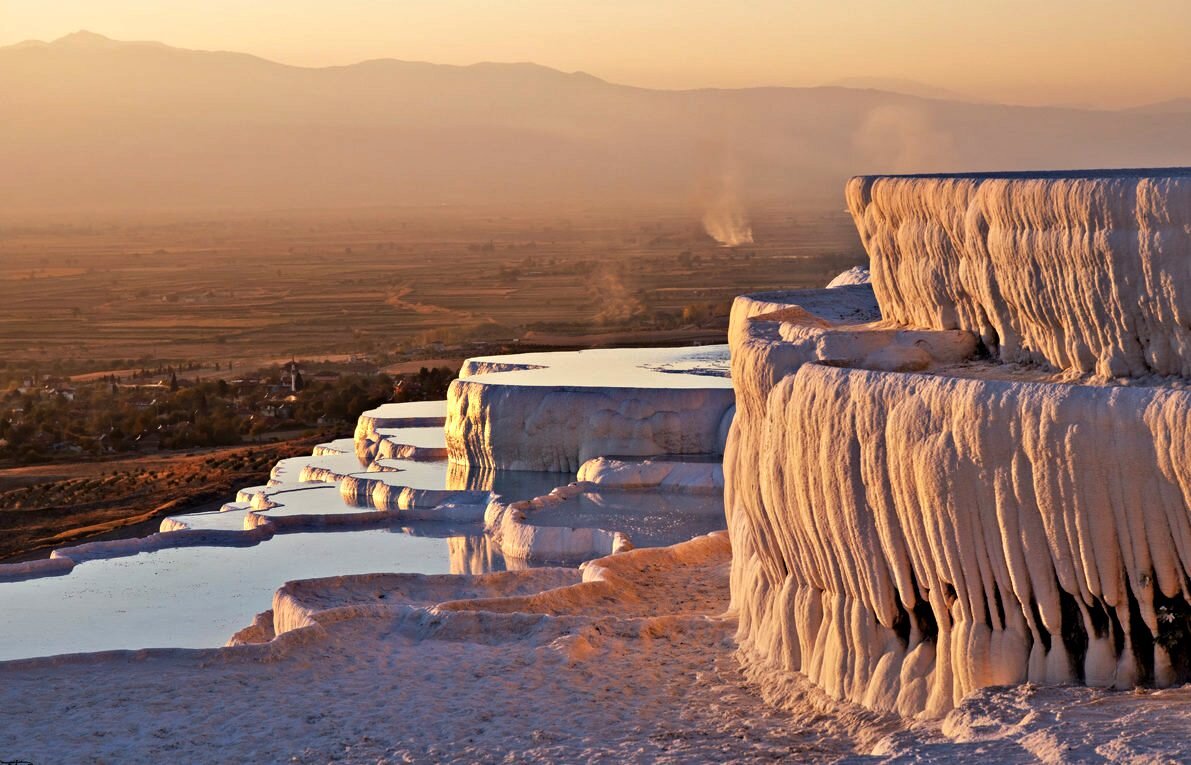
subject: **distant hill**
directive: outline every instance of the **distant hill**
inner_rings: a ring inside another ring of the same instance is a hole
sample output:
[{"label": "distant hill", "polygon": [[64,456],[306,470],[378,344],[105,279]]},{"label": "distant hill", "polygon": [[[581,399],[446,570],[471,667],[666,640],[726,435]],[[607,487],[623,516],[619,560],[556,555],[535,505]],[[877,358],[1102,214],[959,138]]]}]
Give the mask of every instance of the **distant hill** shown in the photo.
[{"label": "distant hill", "polygon": [[884,77],[851,77],[839,79],[826,84],[829,86],[859,89],[878,90],[923,98],[972,102],[978,102],[983,100],[940,87],[908,79]]},{"label": "distant hill", "polygon": [[877,90],[838,87],[663,91],[615,85],[583,73],[570,74],[531,64],[478,64],[464,68],[384,59],[325,69],[286,66],[249,55],[176,49],[157,43],[126,43],[82,32],[50,43],[28,42],[0,49],[0,208],[6,211],[156,208],[263,208],[418,204],[693,204],[729,183],[751,202],[841,207],[843,180],[861,172],[1191,165],[1191,113],[1033,108],[932,99]]},{"label": "distant hill", "polygon": [[1137,113],[1160,114],[1186,114],[1191,113],[1191,98],[1179,98],[1145,105],[1129,110]]}]

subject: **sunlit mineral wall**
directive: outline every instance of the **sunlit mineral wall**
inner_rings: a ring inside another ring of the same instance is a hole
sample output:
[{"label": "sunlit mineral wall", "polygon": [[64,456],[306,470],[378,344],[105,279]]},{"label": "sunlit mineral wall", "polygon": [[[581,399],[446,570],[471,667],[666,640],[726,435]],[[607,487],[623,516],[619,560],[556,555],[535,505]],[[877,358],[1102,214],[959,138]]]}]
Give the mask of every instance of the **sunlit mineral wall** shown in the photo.
[{"label": "sunlit mineral wall", "polygon": [[966,329],[981,337],[990,350],[1003,361],[1044,363],[1054,368],[1109,377],[1153,374],[1191,376],[1191,169],[954,176],[853,177],[846,189],[847,202],[871,260],[871,278],[884,318],[893,324],[925,328]]},{"label": "sunlit mineral wall", "polygon": [[765,425],[767,398],[774,385],[803,364],[814,360],[814,345],[784,342],[782,335],[783,318],[796,318],[806,327],[827,326],[832,322],[868,322],[880,317],[871,286],[859,285],[823,290],[799,290],[740,296],[733,301],[729,326],[733,386],[736,399],[736,411],[724,450],[725,508],[733,546],[731,595],[735,607],[748,602],[752,607],[741,610],[742,632],[747,632],[748,619],[770,602],[764,577],[758,576],[762,563],[755,559],[755,534],[771,534],[763,516],[760,489],[761,434]]},{"label": "sunlit mineral wall", "polygon": [[585,461],[600,456],[642,456],[722,453],[733,404],[731,388],[707,389],[539,387],[489,384],[473,378],[456,379],[449,388],[446,439],[451,461],[479,467],[516,470],[576,472]]},{"label": "sunlit mineral wall", "polygon": [[762,421],[738,417],[734,436],[749,447],[729,470],[730,485],[749,461],[756,488],[734,500],[741,517],[733,532],[747,536],[751,567],[734,577],[744,646],[778,667],[800,671],[832,695],[905,715],[942,715],[971,690],[995,684],[1076,682],[1119,687],[1187,681],[1191,672],[1191,393],[1179,389],[1025,383],[832,368],[810,363],[773,386]]}]

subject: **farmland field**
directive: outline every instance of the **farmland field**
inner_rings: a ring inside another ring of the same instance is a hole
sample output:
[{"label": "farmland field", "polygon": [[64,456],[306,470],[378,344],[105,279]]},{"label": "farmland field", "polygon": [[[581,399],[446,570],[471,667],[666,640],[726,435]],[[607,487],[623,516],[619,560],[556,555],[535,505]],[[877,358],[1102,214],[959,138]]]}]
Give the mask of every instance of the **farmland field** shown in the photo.
[{"label": "farmland field", "polygon": [[181,219],[0,225],[0,357],[10,368],[84,375],[146,365],[191,363],[247,370],[295,357],[336,360],[362,356],[383,365],[429,356],[453,358],[475,342],[577,346],[639,342],[715,341],[721,334],[729,300],[737,294],[768,288],[815,286],[864,258],[847,214],[761,214],[753,221],[757,243],[729,249],[718,246],[690,216],[595,214],[534,218],[433,209],[412,211],[290,213]]}]

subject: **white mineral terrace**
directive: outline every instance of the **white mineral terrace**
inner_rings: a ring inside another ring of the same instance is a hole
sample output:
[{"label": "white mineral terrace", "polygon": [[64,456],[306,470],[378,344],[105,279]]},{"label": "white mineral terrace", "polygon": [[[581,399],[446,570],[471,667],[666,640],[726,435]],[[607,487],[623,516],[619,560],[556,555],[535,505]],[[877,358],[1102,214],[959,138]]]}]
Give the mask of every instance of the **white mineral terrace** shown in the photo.
[{"label": "white mineral terrace", "polygon": [[733,545],[733,598],[744,653],[774,671],[798,670],[834,697],[902,715],[941,716],[983,686],[1022,683],[1076,683],[1119,688],[1182,683],[1191,678],[1191,398],[1185,378],[1191,370],[1191,177],[1183,170],[853,179],[847,197],[872,261],[872,282],[882,315],[845,314],[810,292],[739,298],[729,327],[737,411],[725,455],[726,506]]},{"label": "white mineral terrace", "polygon": [[970,330],[1001,360],[1043,363],[1060,370],[1110,377],[1155,374],[1191,377],[1191,169],[1160,169],[938,176],[857,177],[847,185],[847,201],[871,260],[872,282],[885,319],[900,326]]},{"label": "white mineral terrace", "polygon": [[484,384],[529,387],[632,389],[679,389],[698,388],[731,389],[728,345],[698,347],[598,349],[569,352],[548,352],[472,358],[466,361],[460,373],[461,380],[481,377]]},{"label": "white mineral terrace", "polygon": [[[379,572],[478,574],[557,562],[571,565],[636,546],[670,545],[723,527],[722,470],[716,482],[717,459],[695,464],[669,458],[660,469],[643,462],[615,461],[616,469],[592,466],[584,483],[574,483],[575,474],[494,470],[450,463],[445,459],[444,402],[385,405],[362,415],[356,437],[317,445],[310,456],[282,460],[273,467],[268,485],[245,488],[219,511],[187,514],[164,519],[160,532],[149,537],[83,544],[57,550],[49,560],[0,566],[0,593],[7,617],[0,624],[0,660],[53,654],[151,647],[207,647],[220,645],[250,621],[249,633],[272,627],[268,617],[252,618],[269,607],[274,591],[287,580]],[[555,501],[552,491],[568,495],[567,501]],[[626,483],[625,470],[639,477]],[[537,581],[527,574],[525,588]]]},{"label": "white mineral terrace", "polygon": [[461,378],[453,382],[448,393],[447,445],[452,461],[501,469],[575,472],[588,459],[601,456],[635,456],[721,454],[733,411],[733,397],[726,345],[697,348],[671,348],[596,350],[550,354],[538,353],[474,359],[465,363]]},{"label": "white mineral terrace", "polygon": [[577,483],[555,489],[547,495],[506,503],[497,501],[490,504],[485,512],[485,526],[506,559],[539,562],[579,562],[628,550],[635,546],[663,547],[724,529],[724,509],[721,493],[697,492],[600,490],[596,485]]}]

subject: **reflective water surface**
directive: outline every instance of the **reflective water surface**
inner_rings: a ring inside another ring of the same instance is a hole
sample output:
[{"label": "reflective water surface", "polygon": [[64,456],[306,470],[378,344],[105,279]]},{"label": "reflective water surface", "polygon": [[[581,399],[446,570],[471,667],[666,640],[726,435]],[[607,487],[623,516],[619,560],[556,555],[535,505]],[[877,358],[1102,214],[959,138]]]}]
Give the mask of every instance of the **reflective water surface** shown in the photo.
[{"label": "reflective water surface", "polygon": [[214,647],[224,644],[235,631],[248,625],[255,614],[270,608],[274,591],[287,580],[376,572],[469,573],[475,565],[486,562],[493,568],[503,568],[503,561],[489,553],[479,527],[466,534],[424,523],[413,535],[402,528],[283,534],[251,547],[186,547],[81,563],[68,575],[0,584],[0,660],[109,649],[155,647]]}]

